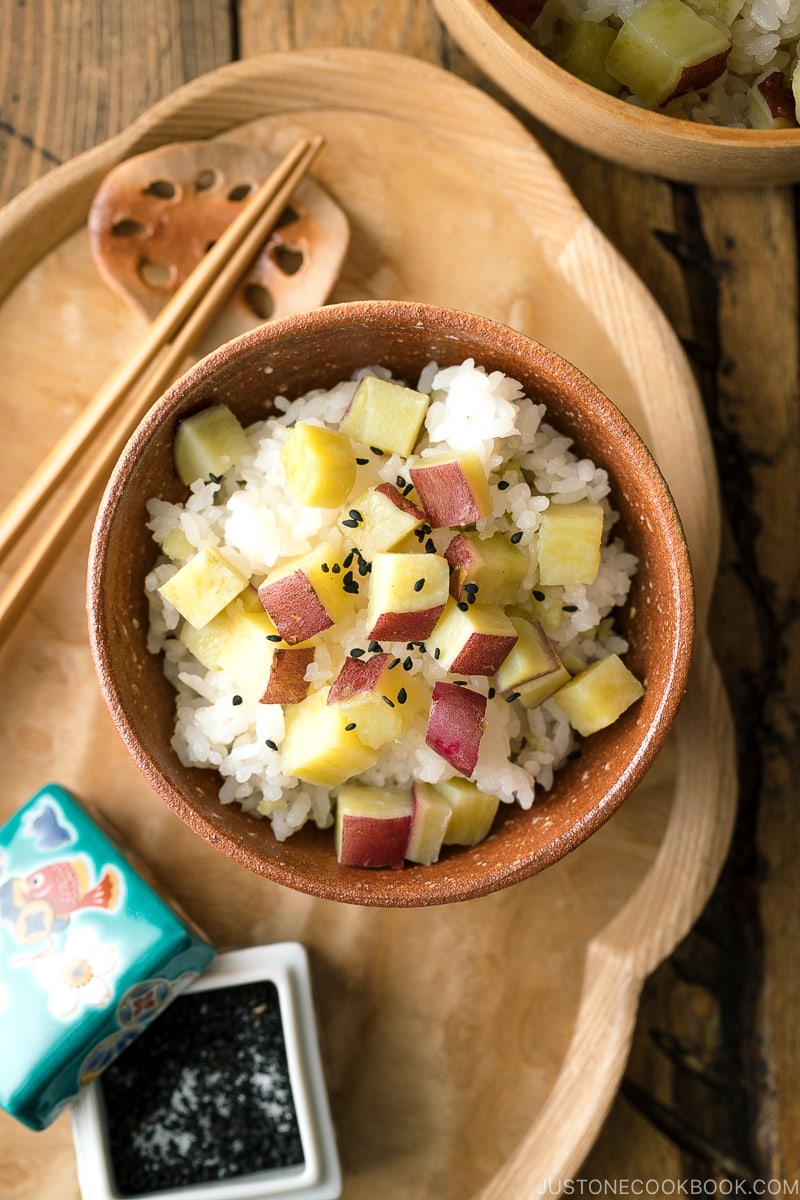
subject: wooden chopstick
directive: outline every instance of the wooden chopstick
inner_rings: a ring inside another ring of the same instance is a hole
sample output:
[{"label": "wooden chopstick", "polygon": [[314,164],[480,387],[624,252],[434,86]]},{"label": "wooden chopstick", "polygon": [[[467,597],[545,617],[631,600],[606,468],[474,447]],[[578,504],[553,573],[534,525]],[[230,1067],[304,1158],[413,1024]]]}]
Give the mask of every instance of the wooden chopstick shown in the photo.
[{"label": "wooden chopstick", "polygon": [[[144,339],[98,391],[0,517],[0,562],[28,529],[44,503],[91,446],[92,458],[0,593],[0,642],[17,621],[34,589],[53,562],[108,477],[128,438],[154,401],[172,381],[256,257],[324,141],[319,137],[299,142],[264,183],[151,324]],[[136,390],[135,384],[144,374],[144,380]]]}]

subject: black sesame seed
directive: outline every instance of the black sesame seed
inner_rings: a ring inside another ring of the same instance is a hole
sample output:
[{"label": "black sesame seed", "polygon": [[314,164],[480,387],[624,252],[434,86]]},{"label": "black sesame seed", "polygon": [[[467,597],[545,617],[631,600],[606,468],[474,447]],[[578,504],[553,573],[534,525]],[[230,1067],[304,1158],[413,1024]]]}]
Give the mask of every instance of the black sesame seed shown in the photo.
[{"label": "black sesame seed", "polygon": [[367,465],[369,461],[369,458],[360,457],[356,457],[355,462],[359,465]]},{"label": "black sesame seed", "polygon": [[574,604],[566,604],[562,605],[562,612],[570,613],[578,611],[578,606]]},{"label": "black sesame seed", "polygon": [[379,456],[384,456],[384,451],[376,446],[369,446],[370,450],[374,455]]},{"label": "black sesame seed", "polygon": [[488,699],[492,699],[496,696],[496,691],[494,687],[490,687],[488,690],[487,697]]},{"label": "black sesame seed", "polygon": [[439,647],[436,647],[433,652],[433,656],[436,661],[440,658],[441,652]]},{"label": "black sesame seed", "polygon": [[497,483],[498,490],[502,491],[507,490],[510,486],[510,482],[506,480],[502,480]]},{"label": "black sesame seed", "polygon": [[236,694],[232,698],[232,704],[237,707],[243,703],[243,699],[241,695]]},{"label": "black sesame seed", "polygon": [[474,582],[466,582],[463,586],[463,590],[469,594],[476,594],[479,589],[479,585]]},{"label": "black sesame seed", "polygon": [[356,522],[361,522],[363,519],[362,515],[359,511],[355,509],[350,509],[349,514],[350,518]]},{"label": "black sesame seed", "polygon": [[474,592],[468,593],[468,604],[474,604],[476,601],[476,596]]},{"label": "black sesame seed", "polygon": [[433,531],[431,526],[426,523],[421,526],[421,530],[424,536],[429,535]]},{"label": "black sesame seed", "polygon": [[347,554],[343,560],[343,566],[350,567],[352,563],[355,556],[355,550],[350,550]]},{"label": "black sesame seed", "polygon": [[394,701],[389,697],[385,695],[382,695],[382,700],[390,707],[395,707]]},{"label": "black sesame seed", "polygon": [[373,640],[369,644],[368,648],[371,653],[377,653],[382,651],[382,645],[378,642]]},{"label": "black sesame seed", "polygon": [[330,570],[329,564],[327,562],[323,562],[321,565],[321,569],[324,573],[328,573]]},{"label": "black sesame seed", "polygon": [[401,659],[399,657],[395,657],[390,663],[388,669],[392,669],[401,663]]},{"label": "black sesame seed", "polygon": [[541,602],[545,600],[545,593],[540,590],[535,589],[532,594],[535,600]]},{"label": "black sesame seed", "polygon": [[510,541],[514,544],[518,544],[521,540],[523,536],[523,531],[517,531],[510,537]]},{"label": "black sesame seed", "polygon": [[405,704],[407,700],[407,692],[405,688],[400,688],[397,694],[397,700],[400,705]]},{"label": "black sesame seed", "polygon": [[356,727],[356,722],[351,721],[344,727],[346,731],[353,731]]},{"label": "black sesame seed", "polygon": [[520,695],[520,691],[511,691],[505,698],[506,702],[510,703],[518,699]]},{"label": "black sesame seed", "polygon": [[264,740],[267,747],[274,751],[278,750],[277,743],[272,739],[268,738]]},{"label": "black sesame seed", "polygon": [[415,592],[419,592],[423,589],[425,582],[424,577],[415,581],[413,588]]},{"label": "black sesame seed", "polygon": [[403,489],[402,493],[404,497],[408,496],[413,489],[414,486],[413,483],[408,483]]},{"label": "black sesame seed", "polygon": [[426,535],[422,527],[414,529],[414,534],[419,542],[421,543],[425,540]]},{"label": "black sesame seed", "polygon": [[283,640],[280,634],[277,633],[275,634],[266,635],[267,639],[271,642],[279,642]]},{"label": "black sesame seed", "polygon": [[341,573],[341,565],[338,563],[334,563],[331,569],[333,573],[337,574]]},{"label": "black sesame seed", "polygon": [[410,671],[413,667],[413,659],[409,656],[403,661],[403,669],[406,671]]},{"label": "black sesame seed", "polygon": [[396,485],[399,489],[403,489],[406,485],[406,479],[401,475],[396,475]]},{"label": "black sesame seed", "polygon": [[358,525],[358,521],[354,519],[344,518],[341,522],[342,525],[348,528],[356,528]]},{"label": "black sesame seed", "polygon": [[365,654],[365,650],[362,648],[354,648],[349,651],[350,657],[356,658],[360,658]]},{"label": "black sesame seed", "polygon": [[469,606],[467,602],[460,601],[457,603],[457,607],[460,611],[464,612],[468,611]]},{"label": "black sesame seed", "polygon": [[453,681],[456,686],[467,686],[467,681],[465,680],[457,680]]},{"label": "black sesame seed", "polygon": [[217,484],[221,483],[223,476],[219,475],[209,472],[208,478],[210,482]]},{"label": "black sesame seed", "polygon": [[436,553],[436,546],[432,539],[429,537],[425,543],[425,549],[426,553]]},{"label": "black sesame seed", "polygon": [[359,592],[359,583],[354,579],[352,571],[347,571],[343,577],[343,588],[347,593],[356,594]]},{"label": "black sesame seed", "polygon": [[371,563],[367,560],[359,553],[358,558],[358,572],[362,577],[367,575],[371,569]]}]

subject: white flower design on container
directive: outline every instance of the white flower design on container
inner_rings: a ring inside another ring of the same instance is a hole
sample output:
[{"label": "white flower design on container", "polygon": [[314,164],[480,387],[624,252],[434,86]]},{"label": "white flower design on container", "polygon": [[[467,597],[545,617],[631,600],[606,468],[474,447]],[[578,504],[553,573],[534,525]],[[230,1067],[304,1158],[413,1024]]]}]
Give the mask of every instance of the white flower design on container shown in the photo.
[{"label": "white flower design on container", "polygon": [[48,1004],[51,1014],[61,1019],[68,1019],[76,1016],[86,1008],[103,1008],[114,999],[114,991],[110,979],[118,963],[118,955],[114,946],[101,944],[86,931],[75,931],[66,940],[62,952],[33,960],[32,964],[38,982],[48,993]]}]

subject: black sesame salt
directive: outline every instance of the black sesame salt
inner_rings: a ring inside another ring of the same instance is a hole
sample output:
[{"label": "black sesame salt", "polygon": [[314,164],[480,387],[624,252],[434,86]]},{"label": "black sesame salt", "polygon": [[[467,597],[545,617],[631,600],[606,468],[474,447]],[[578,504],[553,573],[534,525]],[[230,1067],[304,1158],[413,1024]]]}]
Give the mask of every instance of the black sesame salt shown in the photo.
[{"label": "black sesame salt", "polygon": [[303,1164],[304,1158],[288,1067],[277,987],[271,980],[249,983],[181,995],[101,1077],[111,1163],[117,1189],[121,1196],[153,1193]]}]

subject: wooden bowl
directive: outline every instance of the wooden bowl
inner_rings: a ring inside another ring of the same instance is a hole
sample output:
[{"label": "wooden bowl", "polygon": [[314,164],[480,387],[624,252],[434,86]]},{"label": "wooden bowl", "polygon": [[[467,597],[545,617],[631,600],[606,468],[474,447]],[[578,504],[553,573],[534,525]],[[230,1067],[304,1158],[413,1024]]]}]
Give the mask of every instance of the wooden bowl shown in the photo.
[{"label": "wooden bowl", "polygon": [[629,168],[681,182],[737,187],[791,184],[800,180],[800,130],[763,131],[703,125],[644,109],[608,95],[567,73],[534,47],[485,0],[433,0],[437,13],[461,48],[504,92],[548,127],[587,150]]},{"label": "wooden bowl", "polygon": [[[421,906],[481,896],[532,875],[563,857],[603,824],[642,778],[665,738],[685,689],[693,639],[694,601],[688,554],[676,508],[654,460],[625,417],[587,378],[557,355],[516,331],[478,316],[427,305],[392,301],[364,301],[331,306],[266,324],[224,345],[186,373],[151,410],[124,450],[102,500],[92,538],[88,582],[88,610],[92,650],[104,697],[125,745],[154,790],[197,833],[253,872],[322,898],[378,906]],[[173,473],[172,444],[178,420],[213,401],[227,403],[246,424],[264,416],[266,402],[279,394],[293,399],[314,387],[328,388],[365,364],[381,363],[412,382],[426,363],[453,364],[468,358],[519,379],[528,394],[548,405],[548,421],[574,439],[576,450],[607,469],[613,482],[611,502],[620,514],[619,533],[640,563],[622,623],[632,647],[626,660],[646,685],[646,695],[611,727],[586,740],[580,757],[558,772],[554,788],[537,799],[531,812],[504,804],[490,836],[476,848],[448,848],[437,864],[393,870],[348,869],[337,864],[332,832],[307,827],[280,844],[266,822],[218,801],[219,778],[214,771],[183,768],[171,747],[175,694],[162,673],[161,660],[146,650],[147,615],[143,582],[158,552],[146,528],[146,500],[155,496],[178,501],[186,492]]]}]

